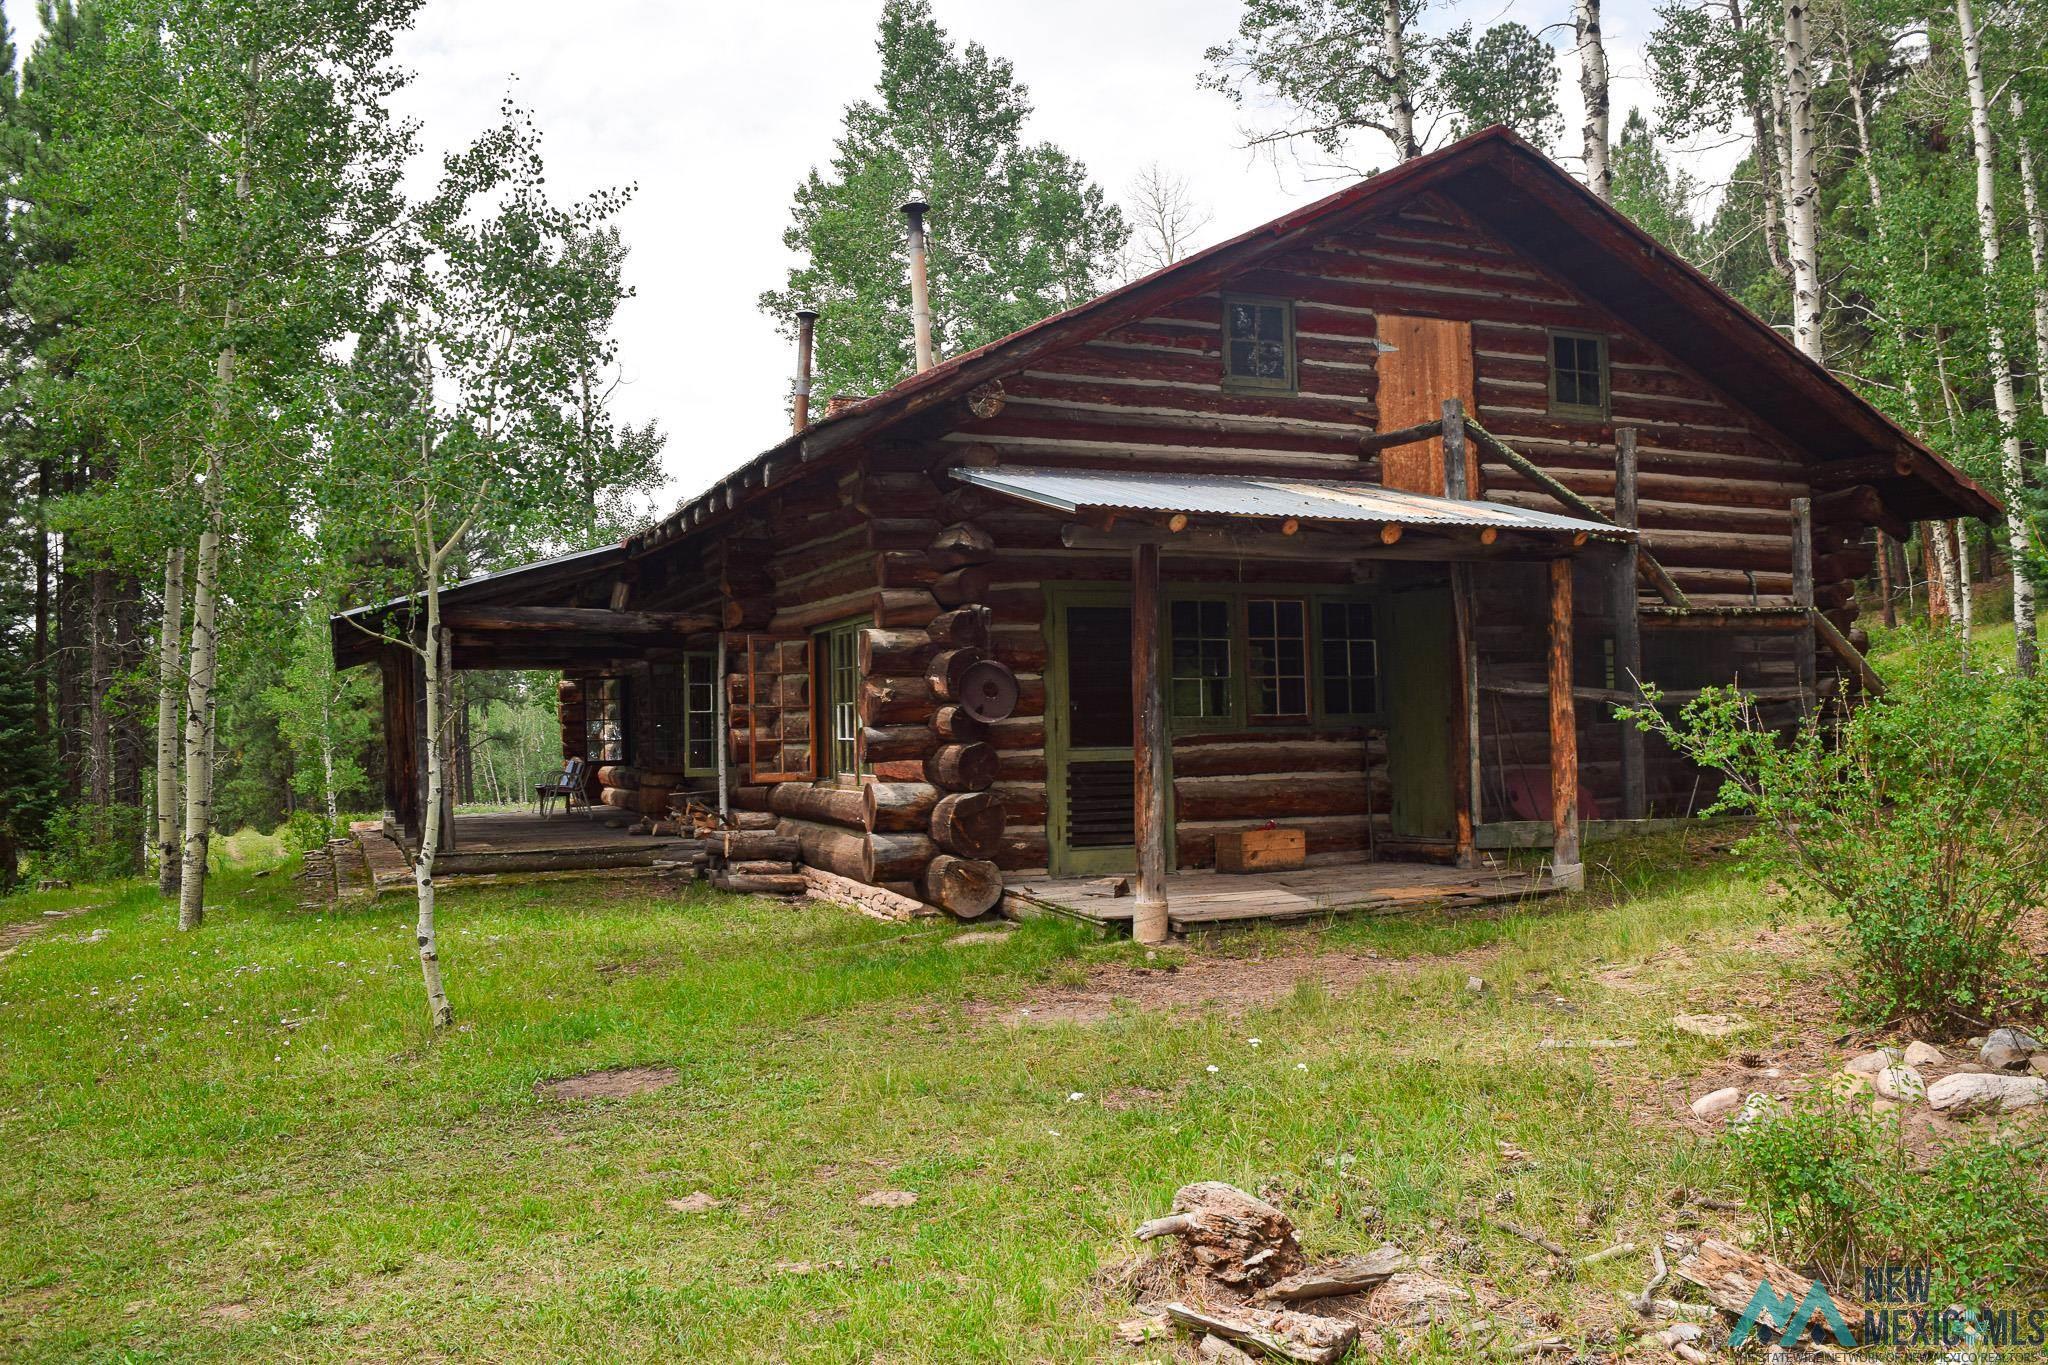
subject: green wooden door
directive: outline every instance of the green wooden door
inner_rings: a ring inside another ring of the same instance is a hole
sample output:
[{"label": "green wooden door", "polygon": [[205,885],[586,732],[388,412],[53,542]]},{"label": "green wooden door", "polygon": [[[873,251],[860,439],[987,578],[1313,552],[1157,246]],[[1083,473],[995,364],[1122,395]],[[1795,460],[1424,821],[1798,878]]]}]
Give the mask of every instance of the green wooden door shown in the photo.
[{"label": "green wooden door", "polygon": [[1121,590],[1076,590],[1055,594],[1050,604],[1051,644],[1047,705],[1047,829],[1050,870],[1057,875],[1088,875],[1130,871],[1135,868],[1131,671],[1131,611],[1128,592]]},{"label": "green wooden door", "polygon": [[1455,806],[1452,785],[1451,727],[1453,715],[1454,626],[1452,598],[1448,583],[1396,588],[1390,595],[1390,632],[1385,648],[1387,749],[1392,798],[1391,821],[1394,835],[1401,838],[1450,840],[1455,837]]}]

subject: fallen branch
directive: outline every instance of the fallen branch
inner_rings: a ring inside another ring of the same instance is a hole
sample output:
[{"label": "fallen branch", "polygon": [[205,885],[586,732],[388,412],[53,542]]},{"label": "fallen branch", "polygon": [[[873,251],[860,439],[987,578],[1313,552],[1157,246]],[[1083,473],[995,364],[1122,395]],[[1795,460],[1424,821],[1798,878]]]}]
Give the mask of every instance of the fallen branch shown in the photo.
[{"label": "fallen branch", "polygon": [[1354,1323],[1292,1311],[1249,1308],[1235,1310],[1228,1314],[1198,1309],[1179,1301],[1166,1304],[1165,1313],[1183,1326],[1234,1341],[1247,1342],[1269,1355],[1310,1365],[1335,1365],[1357,1340],[1358,1328]]},{"label": "fallen branch", "polygon": [[1537,1232],[1504,1219],[1490,1219],[1494,1226],[1514,1236],[1538,1246],[1552,1255],[1562,1259],[1570,1259],[1570,1253],[1565,1247]]},{"label": "fallen branch", "polygon": [[1346,1256],[1333,1263],[1309,1269],[1281,1280],[1265,1291],[1265,1297],[1289,1303],[1360,1292],[1376,1287],[1408,1265],[1408,1258],[1398,1247],[1386,1246],[1367,1256]]},{"label": "fallen branch", "polygon": [[1631,1301],[1631,1305],[1638,1314],[1647,1316],[1651,1312],[1653,1292],[1668,1279],[1668,1271],[1661,1244],[1652,1243],[1653,1273],[1638,1295]]},{"label": "fallen branch", "polygon": [[1635,1242],[1622,1242],[1596,1252],[1578,1258],[1576,1264],[1582,1267],[1588,1267],[1635,1252],[1639,1248]]}]

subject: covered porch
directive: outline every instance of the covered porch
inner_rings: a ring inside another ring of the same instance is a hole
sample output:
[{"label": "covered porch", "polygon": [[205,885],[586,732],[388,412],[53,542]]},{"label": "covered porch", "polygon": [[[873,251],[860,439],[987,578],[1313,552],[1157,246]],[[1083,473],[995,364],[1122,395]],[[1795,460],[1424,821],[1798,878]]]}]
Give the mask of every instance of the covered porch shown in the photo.
[{"label": "covered porch", "polygon": [[[1369,862],[1323,860],[1294,871],[1226,875],[1210,870],[1175,871],[1164,878],[1168,932],[1180,935],[1266,923],[1287,924],[1405,912],[1427,907],[1456,911],[1513,903],[1567,889],[1546,867],[1535,871],[1491,866],[1468,868],[1413,862]],[[1130,932],[1136,907],[1127,878],[1014,878],[1006,885],[1003,909],[1013,919],[1049,914],[1078,919],[1110,930]]]}]

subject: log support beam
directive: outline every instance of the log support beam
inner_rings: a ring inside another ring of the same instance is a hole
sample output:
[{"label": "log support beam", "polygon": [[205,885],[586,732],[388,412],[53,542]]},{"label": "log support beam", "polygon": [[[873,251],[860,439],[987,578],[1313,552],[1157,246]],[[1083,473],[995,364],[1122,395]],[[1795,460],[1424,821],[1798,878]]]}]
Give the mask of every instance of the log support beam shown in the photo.
[{"label": "log support beam", "polygon": [[[1452,744],[1455,858],[1459,866],[1474,867],[1479,863],[1475,832],[1480,821],[1478,666],[1474,614],[1473,569],[1454,562],[1449,568],[1453,611],[1453,633],[1456,686]],[[1462,500],[1469,498],[1465,413],[1461,398],[1443,400],[1442,439],[1445,497]]]},{"label": "log support beam", "polygon": [[[1641,627],[1636,586],[1639,550],[1634,540],[1624,543],[1611,578],[1610,593],[1613,600],[1616,683],[1623,690],[1635,695],[1643,678]],[[1623,819],[1643,819],[1647,814],[1645,733],[1631,720],[1620,723]],[[1615,509],[1617,524],[1629,530],[1639,529],[1638,466],[1635,429],[1626,427],[1617,430]]]},{"label": "log support beam", "polygon": [[1799,685],[1802,692],[1802,711],[1810,714],[1817,705],[1817,678],[1816,637],[1811,621],[1815,604],[1815,589],[1813,573],[1813,533],[1810,498],[1794,498],[1790,503],[1793,518],[1792,559],[1793,595],[1796,608],[1806,615],[1807,621],[1796,633],[1795,648]]},{"label": "log support beam", "polygon": [[1137,863],[1136,893],[1133,903],[1133,937],[1140,943],[1157,944],[1167,940],[1168,908],[1165,884],[1167,861],[1166,758],[1165,710],[1160,661],[1161,578],[1159,546],[1143,543],[1132,551],[1132,670],[1134,795],[1134,840]]},{"label": "log support beam", "polygon": [[1572,661],[1573,639],[1573,563],[1566,558],[1551,563],[1548,682],[1549,688],[1550,768],[1553,835],[1552,876],[1558,886],[1574,890],[1584,885],[1584,870],[1580,852],[1578,766]]}]

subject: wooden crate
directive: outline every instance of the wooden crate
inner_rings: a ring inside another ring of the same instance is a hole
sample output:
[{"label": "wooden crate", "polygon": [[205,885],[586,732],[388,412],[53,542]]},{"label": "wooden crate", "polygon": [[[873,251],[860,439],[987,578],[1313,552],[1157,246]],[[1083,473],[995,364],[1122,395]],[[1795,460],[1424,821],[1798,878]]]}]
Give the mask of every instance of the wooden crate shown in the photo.
[{"label": "wooden crate", "polygon": [[1305,863],[1305,832],[1299,829],[1270,828],[1218,833],[1215,837],[1215,863],[1217,871],[1223,873],[1247,873],[1300,869]]}]

